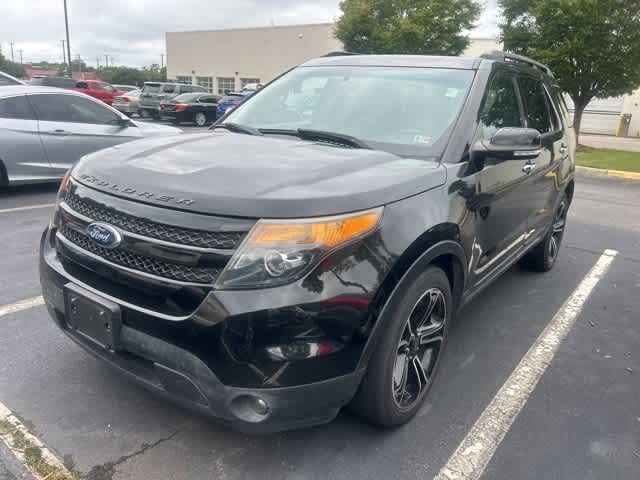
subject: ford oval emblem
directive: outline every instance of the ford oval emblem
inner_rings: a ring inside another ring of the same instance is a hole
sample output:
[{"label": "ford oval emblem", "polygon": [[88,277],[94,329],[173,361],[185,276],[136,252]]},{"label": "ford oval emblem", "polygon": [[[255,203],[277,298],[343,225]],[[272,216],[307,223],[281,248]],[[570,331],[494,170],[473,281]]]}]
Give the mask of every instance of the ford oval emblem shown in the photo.
[{"label": "ford oval emblem", "polygon": [[110,249],[117,247],[122,242],[122,235],[116,228],[104,223],[95,222],[88,225],[86,229],[87,235],[99,246]]}]

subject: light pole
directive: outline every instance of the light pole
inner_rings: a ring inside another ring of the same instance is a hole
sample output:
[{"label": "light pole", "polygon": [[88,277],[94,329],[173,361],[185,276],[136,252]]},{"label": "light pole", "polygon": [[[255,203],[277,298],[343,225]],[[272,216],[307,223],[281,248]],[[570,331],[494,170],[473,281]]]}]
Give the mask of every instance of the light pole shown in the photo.
[{"label": "light pole", "polygon": [[161,70],[164,66],[164,55],[165,57],[164,53],[162,53],[160,54],[161,58]]},{"label": "light pole", "polygon": [[11,52],[11,60],[12,62],[16,61],[14,59],[14,51],[13,47],[14,43],[13,41],[10,42]]},{"label": "light pole", "polygon": [[19,49],[18,51],[20,56],[20,64],[23,65],[23,49]]},{"label": "light pole", "polygon": [[68,64],[68,73],[71,78],[72,76],[72,66],[71,61],[69,28],[68,21],[67,4],[67,0],[63,0],[64,4],[65,27],[66,31],[66,44]]},{"label": "light pole", "polygon": [[63,64],[66,64],[66,60],[65,45],[65,39],[61,40],[62,46],[63,60]]}]

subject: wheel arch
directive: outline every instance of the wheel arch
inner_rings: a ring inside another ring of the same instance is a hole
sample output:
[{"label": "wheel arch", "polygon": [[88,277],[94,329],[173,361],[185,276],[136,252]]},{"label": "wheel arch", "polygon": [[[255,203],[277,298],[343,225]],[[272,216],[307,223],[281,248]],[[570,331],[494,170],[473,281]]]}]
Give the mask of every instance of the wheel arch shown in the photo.
[{"label": "wheel arch", "polygon": [[358,369],[364,369],[375,349],[378,341],[391,319],[388,313],[392,308],[395,302],[399,302],[400,298],[396,293],[405,285],[412,282],[424,269],[431,265],[435,265],[443,270],[449,279],[454,303],[454,311],[460,303],[466,282],[466,256],[459,240],[458,227],[454,224],[442,224],[426,232],[413,242],[398,259],[394,264],[375,296],[373,302],[373,308],[377,315],[361,356]]}]

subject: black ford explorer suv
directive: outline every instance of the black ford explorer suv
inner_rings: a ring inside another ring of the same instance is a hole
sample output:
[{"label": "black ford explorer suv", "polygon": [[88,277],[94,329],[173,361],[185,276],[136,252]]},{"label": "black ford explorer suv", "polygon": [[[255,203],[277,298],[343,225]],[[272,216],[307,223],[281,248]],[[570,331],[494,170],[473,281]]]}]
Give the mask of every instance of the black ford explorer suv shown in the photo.
[{"label": "black ford explorer suv", "polygon": [[433,384],[454,312],[517,261],[540,272],[550,270],[556,261],[573,192],[575,139],[568,112],[554,78],[546,67],[526,58],[495,52],[479,58],[404,56],[332,56],[311,60],[270,83],[213,126],[210,133],[142,139],[85,156],[63,180],[51,224],[42,237],[40,271],[43,294],[53,320],[72,340],[150,389],[216,417],[240,430],[265,432],[329,422],[344,405],[371,423],[384,426],[400,425],[414,415]]}]

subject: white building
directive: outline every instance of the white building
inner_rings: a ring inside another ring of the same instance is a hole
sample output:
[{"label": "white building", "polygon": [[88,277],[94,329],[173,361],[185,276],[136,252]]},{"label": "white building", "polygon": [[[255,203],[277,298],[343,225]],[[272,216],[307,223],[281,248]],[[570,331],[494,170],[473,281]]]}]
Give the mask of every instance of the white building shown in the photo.
[{"label": "white building", "polygon": [[[266,83],[287,70],[309,59],[323,55],[329,52],[344,50],[343,45],[334,35],[334,23],[329,23],[285,26],[166,33],[167,77],[186,83],[194,83],[207,87],[212,92],[222,94],[226,91],[240,89],[244,84],[257,82]],[[496,39],[486,38],[474,39],[464,55],[475,56],[487,51],[499,49],[499,44]]]}]

